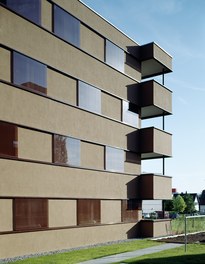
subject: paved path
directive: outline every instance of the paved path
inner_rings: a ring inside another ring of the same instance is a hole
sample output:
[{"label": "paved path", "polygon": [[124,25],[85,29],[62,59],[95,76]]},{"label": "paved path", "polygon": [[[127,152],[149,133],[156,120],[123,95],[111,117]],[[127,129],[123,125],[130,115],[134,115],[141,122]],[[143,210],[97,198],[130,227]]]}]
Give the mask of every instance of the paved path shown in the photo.
[{"label": "paved path", "polygon": [[88,261],[78,263],[81,264],[108,264],[118,262],[122,262],[122,264],[124,260],[137,257],[144,255],[155,253],[165,250],[174,248],[182,246],[182,244],[181,244],[168,243],[160,245],[138,250],[130,252],[123,253],[109,256],[97,259],[90,260]]}]

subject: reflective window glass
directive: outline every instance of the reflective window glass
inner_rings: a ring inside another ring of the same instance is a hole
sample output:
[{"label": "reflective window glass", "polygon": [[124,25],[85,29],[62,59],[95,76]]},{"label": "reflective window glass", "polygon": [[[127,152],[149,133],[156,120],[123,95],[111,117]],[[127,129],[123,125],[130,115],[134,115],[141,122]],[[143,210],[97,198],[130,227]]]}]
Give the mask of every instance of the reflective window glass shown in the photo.
[{"label": "reflective window glass", "polygon": [[54,8],[54,33],[58,36],[69,42],[74,45],[78,47],[80,47],[80,21],[78,20],[62,9],[55,5]]},{"label": "reflective window glass", "polygon": [[59,163],[61,163],[76,166],[80,166],[80,140],[72,138],[59,135],[55,135],[54,138],[54,162]]},{"label": "reflective window glass", "polygon": [[85,199],[79,199],[77,202],[77,221],[78,225],[92,225],[99,224],[101,220],[100,217],[100,200],[98,200],[92,199],[94,200],[89,199],[83,200]]},{"label": "reflective window glass", "polygon": [[1,2],[7,6],[12,9],[16,12],[30,20],[38,24],[41,24],[41,4],[40,0],[2,0],[4,1],[0,1]]},{"label": "reflective window glass", "polygon": [[119,149],[111,147],[106,146],[106,170],[115,171],[124,172],[124,158],[125,160],[124,154],[124,150]]},{"label": "reflective window glass", "polygon": [[21,85],[30,89],[38,91],[44,93],[46,93],[47,81],[47,68],[45,65],[25,56],[20,54],[14,51],[13,56],[13,82],[18,85]]},{"label": "reflective window glass", "polygon": [[124,72],[124,51],[111,42],[107,40],[106,41],[106,63],[112,66],[120,71]]},{"label": "reflective window glass", "polygon": [[138,123],[139,121],[139,116],[138,114],[134,112],[129,110],[130,108],[129,104],[131,103],[124,101],[123,102],[123,122],[133,126],[135,127],[139,127]]},{"label": "reflective window glass", "polygon": [[90,85],[83,82],[79,81],[78,94],[78,106],[80,107],[96,113],[101,113],[101,91],[98,89]]}]

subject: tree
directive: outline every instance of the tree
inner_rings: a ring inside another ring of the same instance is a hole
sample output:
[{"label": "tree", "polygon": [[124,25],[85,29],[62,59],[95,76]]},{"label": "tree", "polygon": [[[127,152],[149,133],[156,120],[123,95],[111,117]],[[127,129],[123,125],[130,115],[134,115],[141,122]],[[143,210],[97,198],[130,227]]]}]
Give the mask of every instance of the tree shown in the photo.
[{"label": "tree", "polygon": [[182,196],[181,195],[177,195],[179,196],[173,198],[173,210],[178,213],[180,213],[184,212],[184,211],[186,207],[185,201],[184,200]]},{"label": "tree", "polygon": [[195,205],[193,199],[191,195],[186,193],[183,197],[184,201],[185,201],[186,207],[184,212],[187,213],[191,213],[195,212]]}]

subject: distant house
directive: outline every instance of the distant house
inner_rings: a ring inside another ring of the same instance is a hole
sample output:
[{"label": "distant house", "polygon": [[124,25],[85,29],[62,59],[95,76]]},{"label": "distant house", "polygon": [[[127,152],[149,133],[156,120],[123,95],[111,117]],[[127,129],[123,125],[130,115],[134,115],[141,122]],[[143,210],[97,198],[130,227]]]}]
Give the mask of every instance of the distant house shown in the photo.
[{"label": "distant house", "polygon": [[199,198],[199,211],[201,214],[205,214],[205,190],[203,190],[201,196]]},{"label": "distant house", "polygon": [[[183,197],[187,194],[189,194],[192,198],[194,202],[196,212],[197,211],[199,211],[199,197],[197,193],[175,193],[174,192],[173,197],[179,196],[177,195],[181,195]],[[205,203],[204,204],[204,211],[205,209]],[[205,193],[204,196],[205,198]],[[205,201],[205,199],[203,200]]]}]

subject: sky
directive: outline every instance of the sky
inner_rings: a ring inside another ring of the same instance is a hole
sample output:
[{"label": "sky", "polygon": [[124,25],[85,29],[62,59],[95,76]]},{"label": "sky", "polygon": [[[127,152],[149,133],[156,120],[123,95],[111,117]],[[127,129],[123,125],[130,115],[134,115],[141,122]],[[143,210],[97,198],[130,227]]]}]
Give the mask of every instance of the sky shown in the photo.
[{"label": "sky", "polygon": [[[189,192],[200,193],[205,187],[205,79],[205,0],[92,0],[84,0],[82,1],[130,37],[140,45],[152,42],[156,42],[173,57],[173,72],[165,75],[165,86],[173,91],[173,115],[169,116],[165,118],[165,130],[173,134],[172,139],[172,158],[165,159],[165,174],[172,177],[172,186],[179,192]],[[162,173],[162,159],[142,161],[142,172],[149,172]],[[151,126],[155,126],[162,129],[162,118],[154,118],[142,122],[142,127]],[[161,78],[157,77],[156,80],[161,82]]]}]

